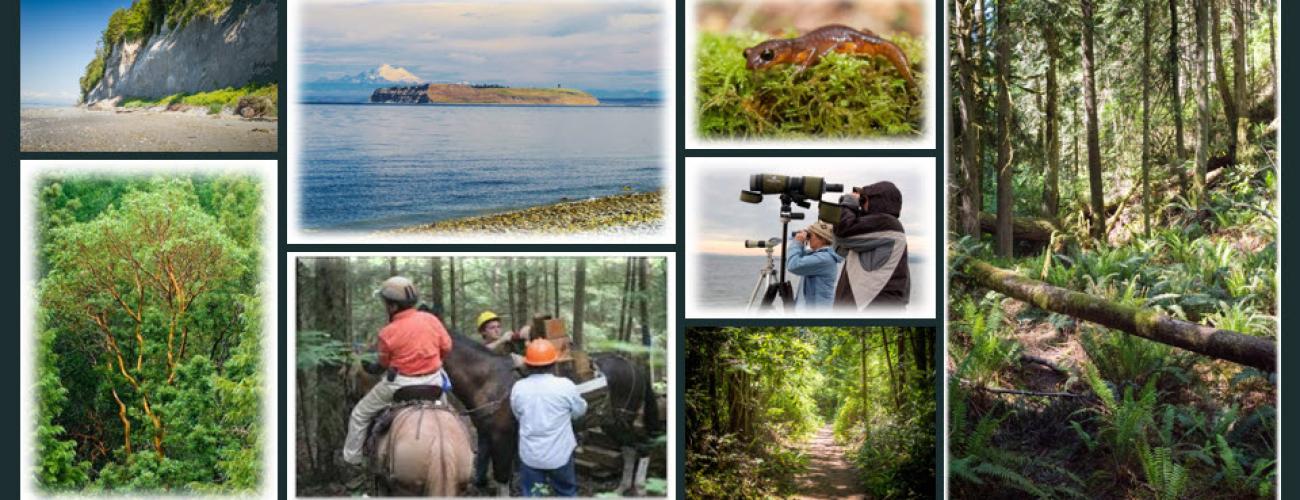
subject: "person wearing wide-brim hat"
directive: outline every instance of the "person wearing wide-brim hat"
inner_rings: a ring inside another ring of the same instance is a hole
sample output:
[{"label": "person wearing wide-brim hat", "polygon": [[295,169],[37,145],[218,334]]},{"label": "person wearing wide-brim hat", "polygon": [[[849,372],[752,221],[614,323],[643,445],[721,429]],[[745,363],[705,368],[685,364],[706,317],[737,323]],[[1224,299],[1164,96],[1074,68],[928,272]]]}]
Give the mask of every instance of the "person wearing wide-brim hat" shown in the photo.
[{"label": "person wearing wide-brim hat", "polygon": [[844,259],[831,248],[834,242],[833,226],[825,222],[818,221],[795,234],[795,244],[789,245],[786,266],[789,272],[802,278],[796,297],[797,309],[804,311],[823,309],[829,309],[833,302],[836,278],[839,265]]},{"label": "person wearing wide-brim hat", "polygon": [[559,496],[577,496],[577,487],[574,454],[577,445],[572,426],[572,421],[586,414],[587,404],[572,381],[555,375],[553,367],[559,356],[557,347],[548,339],[535,339],[526,347],[525,360],[529,375],[515,383],[510,396],[511,408],[519,424],[520,478],[524,496],[538,496],[540,486],[548,485],[553,493]]}]

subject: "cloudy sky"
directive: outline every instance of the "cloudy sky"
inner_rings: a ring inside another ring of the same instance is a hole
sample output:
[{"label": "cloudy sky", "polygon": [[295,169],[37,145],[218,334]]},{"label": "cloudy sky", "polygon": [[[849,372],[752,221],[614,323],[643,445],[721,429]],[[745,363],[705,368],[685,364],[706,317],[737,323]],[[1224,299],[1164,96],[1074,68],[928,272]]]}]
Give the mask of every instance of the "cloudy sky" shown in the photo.
[{"label": "cloudy sky", "polygon": [[[936,203],[933,159],[919,158],[798,159],[793,158],[772,159],[711,159],[714,164],[688,164],[688,171],[694,170],[695,178],[687,183],[691,192],[687,201],[688,225],[694,228],[694,241],[690,242],[695,252],[736,255],[762,255],[742,246],[743,240],[780,237],[779,197],[768,195],[761,204],[749,204],[738,201],[739,192],[748,186],[749,175],[753,173],[771,173],[787,175],[822,176],[830,183],[844,183],[846,192],[853,186],[860,186],[880,181],[891,181],[900,189],[903,201],[900,220],[907,234],[910,254],[913,258],[932,258],[936,253],[935,226]],[[806,219],[790,221],[791,231],[808,226],[816,217],[816,203],[809,209],[795,209],[806,214]],[[822,199],[838,200],[839,194],[827,193]]]},{"label": "cloudy sky", "polygon": [[437,82],[466,81],[524,86],[553,86],[557,84],[582,89],[650,90],[659,88],[664,16],[659,3],[622,1],[554,2],[427,2],[354,0],[343,2],[312,2],[300,7],[300,62],[303,82],[352,75],[386,64],[405,68],[422,79]]}]

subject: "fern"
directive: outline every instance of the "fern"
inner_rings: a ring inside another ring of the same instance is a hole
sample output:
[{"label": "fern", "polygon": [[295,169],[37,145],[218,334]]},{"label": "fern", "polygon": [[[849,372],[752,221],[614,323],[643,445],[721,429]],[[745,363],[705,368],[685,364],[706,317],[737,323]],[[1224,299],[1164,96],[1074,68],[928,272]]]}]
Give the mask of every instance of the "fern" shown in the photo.
[{"label": "fern", "polygon": [[1143,469],[1147,479],[1147,484],[1153,489],[1158,500],[1175,499],[1182,497],[1182,493],[1186,485],[1187,473],[1185,468],[1173,460],[1171,449],[1164,447],[1158,447],[1153,450],[1149,450],[1146,445],[1141,445],[1140,452]]}]

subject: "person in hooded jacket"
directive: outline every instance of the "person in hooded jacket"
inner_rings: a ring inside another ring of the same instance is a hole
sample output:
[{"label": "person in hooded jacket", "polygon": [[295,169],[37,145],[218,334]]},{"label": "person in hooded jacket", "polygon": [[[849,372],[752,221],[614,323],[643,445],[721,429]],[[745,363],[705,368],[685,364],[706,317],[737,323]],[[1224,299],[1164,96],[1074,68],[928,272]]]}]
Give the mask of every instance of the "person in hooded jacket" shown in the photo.
[{"label": "person in hooded jacket", "polygon": [[[869,306],[882,305],[900,307],[908,304],[910,293],[910,272],[907,262],[907,249],[902,236],[905,232],[899,218],[901,212],[902,194],[892,182],[882,181],[862,187],[854,192],[841,196],[840,204],[842,208],[840,222],[833,227],[838,251],[844,252],[840,246],[854,239],[861,240],[866,234],[896,235],[895,241],[902,241],[901,255],[892,271],[884,280],[883,285],[870,301]],[[835,307],[857,307],[859,301],[850,282],[850,265],[842,268],[835,292]]]}]

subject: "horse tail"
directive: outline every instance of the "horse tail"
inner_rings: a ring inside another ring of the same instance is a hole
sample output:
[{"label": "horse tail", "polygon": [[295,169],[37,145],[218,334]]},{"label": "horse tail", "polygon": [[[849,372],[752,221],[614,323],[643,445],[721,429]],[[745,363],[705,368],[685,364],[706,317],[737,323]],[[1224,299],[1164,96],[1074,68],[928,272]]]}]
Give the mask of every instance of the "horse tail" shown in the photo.
[{"label": "horse tail", "polygon": [[434,434],[434,441],[428,449],[427,471],[425,477],[425,493],[432,496],[444,497],[457,496],[462,485],[468,483],[472,472],[472,455],[467,452],[471,450],[466,430],[453,412],[441,410],[428,411],[428,416],[434,423],[430,429]]}]

